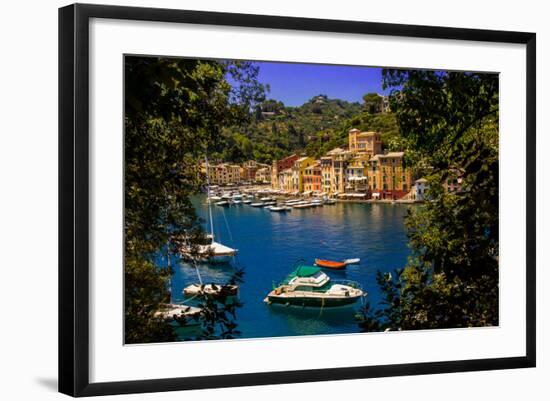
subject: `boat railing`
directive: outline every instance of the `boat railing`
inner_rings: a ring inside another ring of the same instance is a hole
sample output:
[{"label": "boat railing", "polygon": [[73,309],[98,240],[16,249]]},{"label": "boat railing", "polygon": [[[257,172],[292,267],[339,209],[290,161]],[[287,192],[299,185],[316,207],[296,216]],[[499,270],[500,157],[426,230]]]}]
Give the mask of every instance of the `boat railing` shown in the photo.
[{"label": "boat railing", "polygon": [[350,280],[342,279],[335,280],[331,279],[331,282],[335,284],[347,285],[348,286],[353,287],[351,288],[361,289],[361,285],[358,282]]}]

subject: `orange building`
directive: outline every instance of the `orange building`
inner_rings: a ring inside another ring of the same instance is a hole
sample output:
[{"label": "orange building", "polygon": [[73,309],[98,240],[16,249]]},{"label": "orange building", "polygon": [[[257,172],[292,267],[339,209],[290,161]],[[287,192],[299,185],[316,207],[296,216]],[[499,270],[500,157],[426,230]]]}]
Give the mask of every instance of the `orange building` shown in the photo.
[{"label": "orange building", "polygon": [[314,192],[321,192],[322,187],[321,182],[322,175],[321,174],[321,165],[320,161],[316,161],[315,163],[305,168],[304,172],[303,181],[304,190],[305,192],[309,191]]}]

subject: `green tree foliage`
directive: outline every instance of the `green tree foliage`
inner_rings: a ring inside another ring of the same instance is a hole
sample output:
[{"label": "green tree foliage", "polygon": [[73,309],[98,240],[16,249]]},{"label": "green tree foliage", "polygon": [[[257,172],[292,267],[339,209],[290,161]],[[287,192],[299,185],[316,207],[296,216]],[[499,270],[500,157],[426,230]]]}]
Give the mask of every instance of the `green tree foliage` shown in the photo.
[{"label": "green tree foliage", "polygon": [[[263,87],[256,82],[258,70],[249,63],[239,62],[231,63],[190,59],[178,59],[130,56],[125,58],[125,263],[126,342],[163,341],[169,339],[169,326],[152,318],[152,314],[167,297],[167,272],[155,263],[155,254],[161,251],[175,253],[175,238],[185,236],[194,244],[205,239],[189,197],[199,190],[204,181],[198,170],[198,161],[203,158],[208,145],[218,143],[222,127],[246,121],[256,102],[263,99]],[[229,75],[236,84],[230,85],[227,80]],[[152,329],[146,333],[141,327]]]},{"label": "green tree foliage", "polygon": [[[498,99],[498,76],[493,74],[421,71],[385,70],[383,74],[385,86],[396,88],[392,93],[391,103],[408,150],[414,153],[414,160],[429,182],[428,201],[423,207],[411,208],[405,221],[412,255],[404,269],[397,270],[395,276],[379,273],[377,278],[385,297],[380,308],[365,307],[362,328],[367,331],[389,329],[396,330],[485,326],[498,324]],[[447,184],[462,180],[458,190],[448,191]]]},{"label": "green tree foliage", "polygon": [[382,97],[376,93],[368,93],[363,96],[363,98],[365,111],[370,114],[374,114],[381,113],[382,111]]},{"label": "green tree foliage", "polygon": [[[235,162],[242,162],[248,158],[252,158],[259,162],[270,163],[275,159],[280,159],[292,153],[300,153],[305,152],[309,155],[314,155],[319,152],[322,145],[332,139],[334,132],[338,132],[337,137],[333,142],[341,142],[340,128],[347,120],[361,113],[361,105],[336,99],[329,99],[325,94],[314,97],[300,107],[287,107],[281,102],[270,99],[263,102],[255,108],[253,114],[254,118],[244,124],[235,125],[224,130],[222,139],[216,148],[215,158],[222,161]],[[242,141],[242,136],[248,138],[250,145]],[[243,149],[245,143],[247,148]]]}]

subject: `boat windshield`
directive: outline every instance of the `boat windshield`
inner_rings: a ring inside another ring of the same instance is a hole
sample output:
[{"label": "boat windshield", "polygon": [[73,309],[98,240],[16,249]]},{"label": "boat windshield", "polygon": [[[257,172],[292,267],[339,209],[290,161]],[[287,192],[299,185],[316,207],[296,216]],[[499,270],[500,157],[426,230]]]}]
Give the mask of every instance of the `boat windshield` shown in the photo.
[{"label": "boat windshield", "polygon": [[322,286],[320,287],[301,285],[296,286],[294,290],[296,291],[317,292],[327,292],[331,287],[332,285],[329,281]]}]

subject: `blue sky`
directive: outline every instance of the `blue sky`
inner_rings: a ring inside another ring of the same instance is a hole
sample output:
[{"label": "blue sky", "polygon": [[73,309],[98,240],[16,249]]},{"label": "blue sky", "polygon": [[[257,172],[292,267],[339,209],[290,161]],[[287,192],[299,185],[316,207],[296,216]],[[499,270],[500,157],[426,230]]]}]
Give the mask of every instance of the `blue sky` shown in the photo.
[{"label": "blue sky", "polygon": [[371,92],[386,94],[381,88],[381,68],[369,67],[336,66],[332,65],[305,64],[258,62],[253,64],[260,66],[258,81],[270,85],[271,90],[266,97],[281,101],[288,106],[297,106],[301,105],[314,96],[325,93],[329,98],[338,98],[344,100],[362,102],[362,95]]}]

